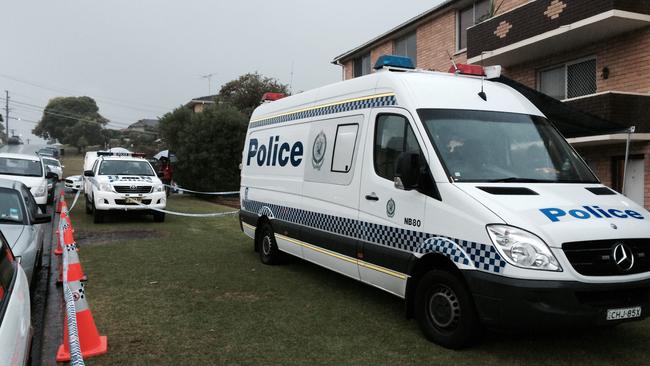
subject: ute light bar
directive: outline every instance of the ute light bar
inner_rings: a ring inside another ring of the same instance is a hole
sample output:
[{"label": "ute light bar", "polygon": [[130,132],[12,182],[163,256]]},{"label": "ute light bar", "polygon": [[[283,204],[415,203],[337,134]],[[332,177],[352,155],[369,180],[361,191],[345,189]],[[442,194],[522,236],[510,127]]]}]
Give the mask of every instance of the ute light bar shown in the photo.
[{"label": "ute light bar", "polygon": [[374,66],[374,69],[377,70],[385,68],[389,68],[409,70],[414,70],[415,67],[411,58],[403,56],[391,55],[383,55],[379,57]]},{"label": "ute light bar", "polygon": [[118,152],[102,151],[98,151],[96,156],[125,156],[138,157],[142,157],[142,158],[146,156],[146,153],[132,153]]}]

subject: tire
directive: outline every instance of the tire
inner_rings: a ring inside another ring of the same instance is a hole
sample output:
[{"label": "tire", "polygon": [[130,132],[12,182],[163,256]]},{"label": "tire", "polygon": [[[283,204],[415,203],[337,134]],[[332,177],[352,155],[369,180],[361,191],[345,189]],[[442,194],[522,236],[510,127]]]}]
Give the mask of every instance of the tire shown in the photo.
[{"label": "tire", "polygon": [[103,223],[104,221],[104,213],[94,207],[94,204],[92,204],[93,222],[93,223],[98,224]]},{"label": "tire", "polygon": [[263,264],[272,265],[279,264],[281,259],[281,253],[278,248],[277,245],[273,230],[270,223],[266,222],[260,229],[260,233],[257,237],[258,242],[257,245],[259,249],[259,253],[260,259]]},{"label": "tire", "polygon": [[430,341],[449,349],[461,349],[471,344],[481,333],[481,326],[471,294],[462,280],[458,276],[446,271],[434,270],[425,274],[419,282],[416,293],[415,314],[421,330]]},{"label": "tire", "polygon": [[89,215],[93,213],[91,203],[92,205],[92,203],[88,195],[85,195],[85,213]]},{"label": "tire", "polygon": [[163,212],[154,211],[153,214],[153,218],[154,222],[164,222],[165,220],[165,213]]}]

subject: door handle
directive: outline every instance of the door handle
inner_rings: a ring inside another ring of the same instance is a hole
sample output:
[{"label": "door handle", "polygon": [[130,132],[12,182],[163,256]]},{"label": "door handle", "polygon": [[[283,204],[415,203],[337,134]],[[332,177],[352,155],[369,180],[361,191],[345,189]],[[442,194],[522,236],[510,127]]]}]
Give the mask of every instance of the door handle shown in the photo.
[{"label": "door handle", "polygon": [[365,196],[366,199],[372,201],[378,201],[379,199],[379,197],[374,193],[376,192],[372,192],[372,193]]}]

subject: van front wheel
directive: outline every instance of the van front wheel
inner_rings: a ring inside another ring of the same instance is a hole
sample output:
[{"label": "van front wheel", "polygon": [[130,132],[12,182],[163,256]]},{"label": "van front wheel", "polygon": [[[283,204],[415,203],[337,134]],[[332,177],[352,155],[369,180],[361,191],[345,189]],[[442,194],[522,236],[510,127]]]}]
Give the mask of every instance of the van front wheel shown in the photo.
[{"label": "van front wheel", "polygon": [[480,332],[480,324],[471,295],[463,281],[457,276],[445,271],[434,270],[425,274],[419,283],[416,294],[416,317],[423,333],[429,340],[444,347],[452,349],[458,349],[468,346]]},{"label": "van front wheel", "polygon": [[281,254],[278,248],[273,231],[271,225],[267,222],[260,228],[261,232],[258,237],[259,243],[258,242],[259,253],[260,259],[262,263],[270,265],[277,264],[280,262],[280,258]]}]

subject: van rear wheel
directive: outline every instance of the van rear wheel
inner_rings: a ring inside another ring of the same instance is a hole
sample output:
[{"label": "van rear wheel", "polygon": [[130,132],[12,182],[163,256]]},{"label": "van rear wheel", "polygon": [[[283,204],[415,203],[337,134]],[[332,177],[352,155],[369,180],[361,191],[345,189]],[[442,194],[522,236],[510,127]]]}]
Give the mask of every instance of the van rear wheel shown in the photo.
[{"label": "van rear wheel", "polygon": [[452,349],[459,349],[470,345],[480,333],[481,327],[472,297],[464,282],[457,276],[446,271],[434,270],[425,274],[419,283],[416,294],[415,314],[422,332],[431,341],[444,347]]},{"label": "van rear wheel", "polygon": [[260,259],[262,263],[269,265],[278,264],[280,261],[281,254],[277,246],[277,245],[273,230],[270,224],[268,222],[262,225],[260,235],[257,236],[259,252]]}]

